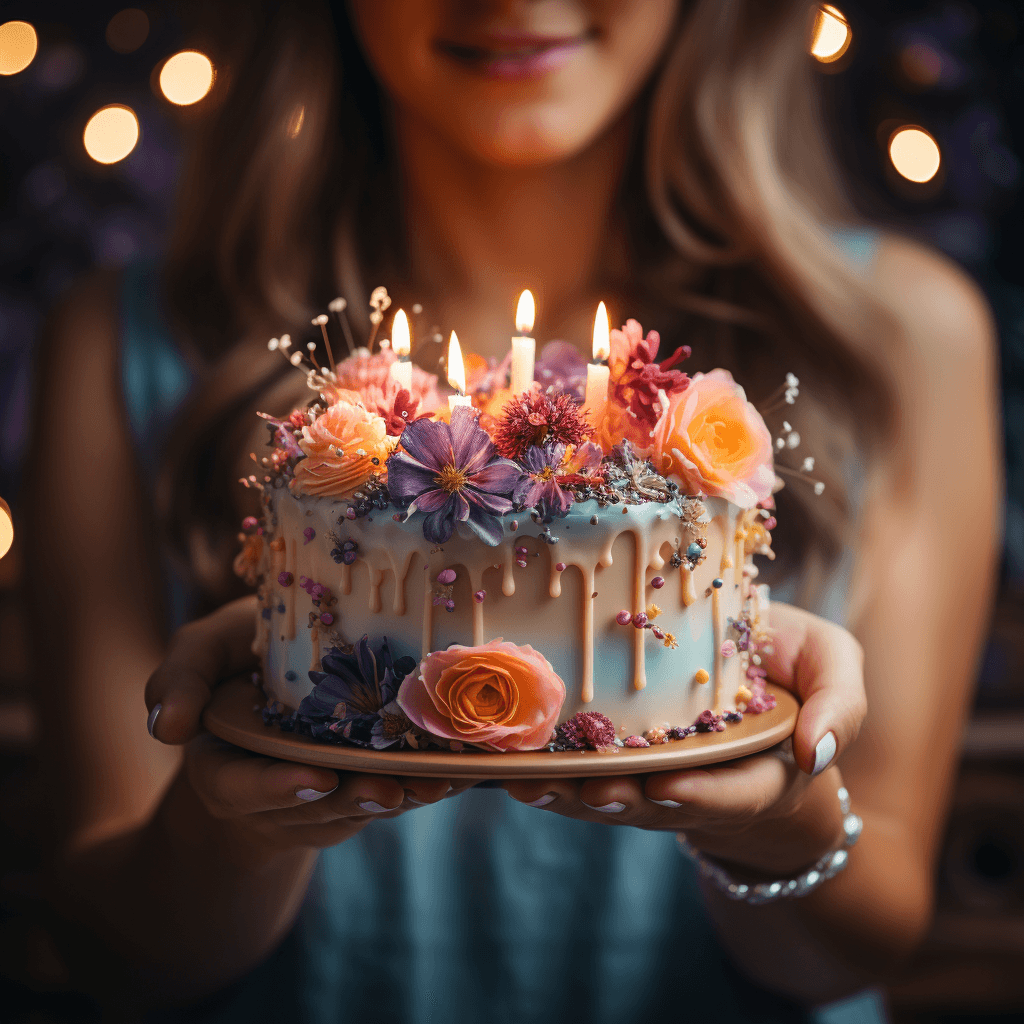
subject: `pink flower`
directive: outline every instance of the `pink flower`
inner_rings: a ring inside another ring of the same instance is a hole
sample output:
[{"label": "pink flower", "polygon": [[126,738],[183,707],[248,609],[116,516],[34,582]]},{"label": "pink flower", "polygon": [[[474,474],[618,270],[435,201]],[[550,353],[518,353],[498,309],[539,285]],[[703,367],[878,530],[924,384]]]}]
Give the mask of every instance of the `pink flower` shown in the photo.
[{"label": "pink flower", "polygon": [[544,657],[530,646],[518,646],[499,639],[478,647],[454,646],[428,655],[420,664],[419,671],[405,678],[396,701],[413,724],[438,737],[458,742],[466,742],[500,752],[538,749],[549,742],[565,698],[565,685]]},{"label": "pink flower", "polygon": [[771,495],[774,479],[771,436],[762,418],[728,371],[717,369],[707,374],[694,374],[686,390],[668,397],[668,403],[653,431],[650,457],[662,475],[675,477],[689,491],[724,497],[742,508],[751,508]]},{"label": "pink flower", "polygon": [[[325,388],[325,399],[334,402],[332,390],[339,392],[349,390],[357,392],[368,409],[392,409],[399,389],[397,383],[391,376],[391,366],[398,358],[389,347],[371,354],[363,348],[337,364],[336,371],[337,382],[334,388]],[[437,377],[413,364],[411,398],[420,415],[433,412],[445,404],[437,388]]]}]

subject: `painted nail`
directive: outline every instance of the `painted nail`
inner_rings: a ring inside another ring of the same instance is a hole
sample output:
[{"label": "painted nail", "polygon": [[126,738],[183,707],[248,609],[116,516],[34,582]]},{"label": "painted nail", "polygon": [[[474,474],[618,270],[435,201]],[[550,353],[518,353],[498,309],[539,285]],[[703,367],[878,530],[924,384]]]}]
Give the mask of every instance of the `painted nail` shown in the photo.
[{"label": "painted nail", "polygon": [[595,811],[598,811],[604,813],[619,813],[623,811],[626,805],[624,803],[617,801],[613,801],[609,803],[601,806],[584,805]]},{"label": "painted nail", "polygon": [[320,791],[310,788],[306,788],[296,791],[295,795],[303,801],[310,802],[318,800],[332,793],[337,786],[327,791]]},{"label": "painted nail", "polygon": [[528,806],[535,807],[545,807],[556,799],[556,794],[551,793],[547,793],[531,802],[526,802]]},{"label": "painted nail", "polygon": [[411,804],[418,806],[423,806],[427,803],[418,799],[411,793],[409,791],[405,791],[405,801]]},{"label": "painted nail", "polygon": [[393,810],[393,808],[385,807],[371,800],[365,800],[361,801],[357,801],[358,806],[364,810],[373,813],[381,813]]},{"label": "painted nail", "polygon": [[811,775],[816,776],[826,769],[836,755],[837,749],[837,741],[834,732],[830,731],[820,739],[815,748],[815,755],[814,764]]},{"label": "painted nail", "polygon": [[681,807],[681,803],[670,799],[662,800],[656,800],[650,799],[650,802],[666,807],[675,809]]},{"label": "painted nail", "polygon": [[147,729],[151,737],[155,738],[154,728],[158,716],[162,708],[162,703],[157,703],[150,712],[147,719]]}]

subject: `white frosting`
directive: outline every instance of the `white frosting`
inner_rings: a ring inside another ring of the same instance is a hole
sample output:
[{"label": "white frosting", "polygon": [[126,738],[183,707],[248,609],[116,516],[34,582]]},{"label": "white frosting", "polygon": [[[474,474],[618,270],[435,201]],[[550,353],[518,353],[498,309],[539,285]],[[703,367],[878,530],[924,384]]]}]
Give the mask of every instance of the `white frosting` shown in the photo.
[{"label": "white frosting", "polygon": [[[624,736],[660,725],[689,725],[703,710],[731,711],[741,679],[740,657],[724,658],[720,652],[729,617],[739,617],[749,583],[743,572],[748,515],[722,499],[705,499],[708,512],[706,559],[694,570],[670,568],[669,558],[696,538],[671,504],[609,505],[601,509],[595,500],[574,504],[568,516],[549,524],[556,545],[538,539],[541,529],[526,512],[504,516],[505,535],[499,547],[488,547],[464,526],[444,545],[436,548],[423,538],[421,515],[396,523],[393,508],[351,521],[343,518],[349,502],[325,498],[297,498],[283,488],[268,493],[271,536],[285,539],[285,550],[268,550],[256,649],[263,658],[266,692],[292,709],[313,687],[307,674],[330,644],[324,628],[308,628],[311,598],[298,584],[303,575],[330,588],[337,598],[332,628],[349,644],[368,634],[374,646],[386,635],[394,655],[419,657],[454,643],[478,645],[496,638],[533,646],[545,656],[565,683],[567,694],[560,721],[584,709],[606,714]],[[663,610],[655,625],[676,637],[678,648],[669,650],[647,630],[615,622],[620,610],[641,611],[653,602]],[[448,567],[456,570],[453,613],[432,602],[437,574]],[[358,543],[357,560],[351,567],[334,562],[330,534]],[[527,547],[526,568],[517,565],[516,546]],[[277,583],[282,571],[293,573],[291,587]],[[661,590],[649,586],[655,575],[666,580]],[[703,668],[710,680],[700,685],[694,677]],[[305,529],[315,530],[314,540],[304,544]],[[720,575],[725,585],[715,590],[711,581]],[[472,595],[481,589],[487,593],[481,604]]]}]

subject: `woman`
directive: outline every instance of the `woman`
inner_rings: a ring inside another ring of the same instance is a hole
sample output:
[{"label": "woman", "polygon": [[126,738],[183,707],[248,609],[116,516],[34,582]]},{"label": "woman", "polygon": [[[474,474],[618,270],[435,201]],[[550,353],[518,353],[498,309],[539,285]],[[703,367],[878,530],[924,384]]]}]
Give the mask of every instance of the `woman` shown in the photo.
[{"label": "woman", "polygon": [[[237,11],[229,21],[239,48],[188,175],[165,281],[177,335],[142,322],[153,310],[138,276],[83,285],[55,318],[36,439],[34,582],[65,580],[59,766],[54,785],[68,829],[61,901],[102,940],[94,948],[152,997],[188,1002],[252,972],[221,1009],[284,1004],[312,1020],[613,1018],[671,1007],[698,1019],[781,1020],[879,979],[912,949],[929,921],[931,874],[992,581],[998,489],[991,321],[978,291],[945,261],[904,239],[865,230],[843,199],[816,122],[807,3],[748,0],[550,0],[464,4],[449,0],[312,1]],[[185,628],[167,648],[155,542],[159,525],[188,557],[189,579],[209,604],[222,601],[240,500],[227,483],[239,475],[255,408],[286,410],[297,395],[265,357],[263,338],[301,326],[339,290],[356,308],[382,279],[406,306],[417,300],[486,356],[500,355],[516,290],[534,287],[553,335],[584,340],[597,298],[692,344],[702,363],[731,367],[757,400],[791,369],[806,385],[794,417],[830,486],[821,500],[794,484],[779,497],[790,583],[806,603],[844,619],[853,635],[805,612],[774,605],[775,675],[804,698],[792,760],[770,753],[710,769],[630,778],[524,782],[457,795],[445,781],[356,776],[258,758],[194,734],[211,686],[248,666],[253,605],[238,601]],[[842,841],[837,789],[847,786],[865,829],[846,870],[805,898],[758,908],[698,887],[674,833],[742,879],[791,878]],[[960,541],[949,489],[970,507],[970,541]],[[141,682],[159,665],[146,691],[155,743],[142,731]],[[67,493],[77,495],[74,529],[66,530]],[[253,971],[290,934],[275,962]]]}]

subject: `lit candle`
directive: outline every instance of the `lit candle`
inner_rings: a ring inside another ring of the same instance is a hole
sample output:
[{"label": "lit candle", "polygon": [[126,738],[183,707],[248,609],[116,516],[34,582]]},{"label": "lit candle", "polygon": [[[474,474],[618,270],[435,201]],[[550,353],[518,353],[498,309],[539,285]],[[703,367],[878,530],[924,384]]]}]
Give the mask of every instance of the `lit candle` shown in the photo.
[{"label": "lit candle", "polygon": [[460,345],[456,333],[452,331],[448,350],[447,367],[448,382],[458,393],[448,398],[451,413],[459,406],[467,406],[471,407],[472,403],[470,396],[465,395],[466,383],[464,364]]},{"label": "lit candle", "polygon": [[604,419],[607,402],[607,395],[610,371],[607,363],[610,353],[610,325],[605,304],[602,300],[599,304],[594,324],[593,337],[593,361],[587,367],[587,382],[584,409],[592,426],[598,427]]},{"label": "lit candle", "polygon": [[412,364],[410,360],[411,344],[410,328],[407,317],[403,310],[399,309],[394,318],[392,330],[391,346],[393,351],[398,358],[391,366],[390,374],[400,388],[412,393]]},{"label": "lit candle", "polygon": [[520,333],[512,338],[511,389],[514,396],[530,389],[534,379],[535,353],[536,346],[535,339],[528,334],[533,331],[535,316],[535,305],[533,296],[529,290],[525,290],[519,298],[516,315],[516,329]]}]

